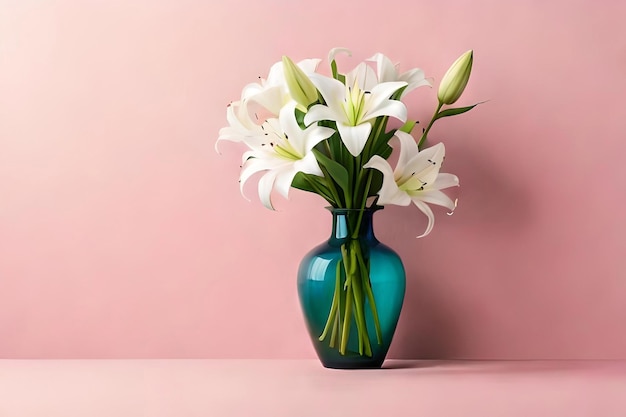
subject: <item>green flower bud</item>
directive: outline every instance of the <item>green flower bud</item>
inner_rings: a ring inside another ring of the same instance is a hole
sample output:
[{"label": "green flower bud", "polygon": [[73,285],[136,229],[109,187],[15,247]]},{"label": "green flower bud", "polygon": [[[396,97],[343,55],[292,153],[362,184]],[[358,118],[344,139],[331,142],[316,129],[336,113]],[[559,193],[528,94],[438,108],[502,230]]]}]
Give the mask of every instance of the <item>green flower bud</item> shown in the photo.
[{"label": "green flower bud", "polygon": [[450,67],[444,76],[440,84],[438,92],[438,99],[440,103],[450,105],[457,101],[463,92],[468,82],[471,72],[473,61],[473,50],[469,50],[458,58]]},{"label": "green flower bud", "polygon": [[318,99],[318,93],[317,89],[306,74],[287,56],[283,56],[282,59],[286,83],[291,97],[295,100],[298,105],[297,107],[304,112],[306,112],[309,105],[317,101]]}]

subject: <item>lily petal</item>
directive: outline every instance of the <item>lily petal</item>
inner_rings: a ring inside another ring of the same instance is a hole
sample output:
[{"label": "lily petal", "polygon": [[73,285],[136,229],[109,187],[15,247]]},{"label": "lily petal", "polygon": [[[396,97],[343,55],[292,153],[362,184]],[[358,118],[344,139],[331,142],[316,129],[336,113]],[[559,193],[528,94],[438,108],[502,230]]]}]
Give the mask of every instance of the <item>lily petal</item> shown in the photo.
[{"label": "lily petal", "polygon": [[407,82],[408,86],[403,92],[403,96],[414,89],[423,86],[427,86],[432,87],[432,83],[429,79],[425,77],[424,71],[418,68],[415,68],[399,75],[399,80]]},{"label": "lily petal", "polygon": [[218,139],[215,145],[215,149],[219,154],[219,143],[223,140],[235,142],[244,142],[250,147],[255,147],[261,143],[262,129],[250,119],[249,115],[242,106],[242,102],[235,102],[230,104],[227,109],[227,119],[229,126],[220,129]]},{"label": "lily petal", "polygon": [[416,199],[412,202],[428,217],[428,223],[427,227],[425,231],[422,235],[416,237],[419,238],[426,236],[431,232],[434,226],[434,215],[432,211],[428,205],[421,201]]},{"label": "lily petal", "polygon": [[295,114],[296,102],[290,102],[281,110],[280,117],[280,124],[283,131],[290,138],[290,143],[300,155],[307,155],[315,145],[334,134],[335,130],[328,128],[314,125],[307,128],[303,131],[296,119]]},{"label": "lily petal", "polygon": [[310,79],[317,88],[328,106],[333,107],[340,107],[345,98],[345,85],[338,80],[318,74],[311,74]]},{"label": "lily petal", "polygon": [[[445,207],[452,211],[455,209],[455,204],[447,195],[440,191],[433,189],[429,189],[431,190],[426,190],[415,193],[412,197],[414,199],[418,199],[426,203],[433,204]],[[411,193],[408,194],[411,195]]]},{"label": "lily petal", "polygon": [[372,128],[371,124],[365,123],[355,126],[351,126],[339,121],[337,123],[337,128],[340,134],[342,141],[350,153],[354,156],[358,156],[364,148]]},{"label": "lily petal", "polygon": [[249,98],[265,90],[264,89],[264,88],[261,84],[257,83],[249,83],[242,89],[241,98],[242,102]]},{"label": "lily petal", "polygon": [[282,84],[284,79],[284,74],[283,65],[282,61],[278,61],[273,64],[270,68],[265,84],[268,86],[278,86]]},{"label": "lily petal", "polygon": [[397,72],[396,65],[394,65],[388,57],[380,53],[377,53],[367,60],[376,62],[377,66],[377,70],[379,82],[397,81]]},{"label": "lily petal", "polygon": [[311,126],[307,128],[305,142],[302,143],[302,147],[301,152],[304,155],[308,154],[317,144],[333,135],[335,132],[335,130],[330,128],[319,126]]},{"label": "lily petal", "polygon": [[445,147],[443,143],[439,143],[431,147],[423,150],[411,160],[407,164],[404,172],[403,179],[408,181],[408,177],[412,176],[422,182],[422,183],[431,184],[436,180],[442,163],[445,156]]},{"label": "lily petal", "polygon": [[378,79],[374,70],[370,66],[363,62],[362,62],[346,75],[346,85],[350,87],[357,86],[364,91],[371,91],[378,83]]},{"label": "lily petal", "polygon": [[277,175],[274,185],[274,187],[280,195],[287,199],[288,197],[289,191],[294,178],[297,173],[296,169],[288,169],[281,172]]},{"label": "lily petal", "polygon": [[270,170],[261,177],[258,183],[258,191],[260,199],[263,205],[270,210],[274,210],[271,199],[271,192],[279,172],[275,170]]},{"label": "lily petal", "polygon": [[387,100],[379,105],[378,107],[373,110],[366,113],[364,120],[370,120],[377,117],[382,116],[391,116],[401,121],[402,122],[406,122],[407,116],[407,110],[405,105],[401,101],[393,100]]},{"label": "lily petal", "polygon": [[249,108],[251,107],[251,103],[256,103],[266,109],[274,115],[278,115],[283,104],[285,94],[283,90],[280,86],[275,86],[266,89],[251,96],[244,100],[244,105]]},{"label": "lily petal", "polygon": [[372,108],[376,108],[391,97],[396,91],[403,87],[407,85],[407,83],[403,81],[397,82],[389,82],[381,83],[375,86],[371,91],[371,96],[369,104]]},{"label": "lily petal", "polygon": [[244,190],[244,186],[247,181],[255,174],[262,171],[274,169],[280,166],[280,161],[269,159],[254,158],[250,158],[244,162],[240,176],[239,180],[240,182],[240,191],[243,197],[247,200],[249,200],[245,195]]},{"label": "lily petal", "polygon": [[289,137],[295,137],[301,134],[302,130],[298,124],[295,115],[295,111],[297,104],[292,101],[287,104],[281,109],[279,117],[279,121],[280,127],[285,134]]},{"label": "lily petal", "polygon": [[[400,144],[400,152],[398,161],[396,167],[396,172],[402,173],[407,171],[407,165],[419,152],[418,145],[413,136],[405,132],[397,130],[394,136],[399,140]],[[401,178],[396,178],[397,181]]]},{"label": "lily petal", "polygon": [[392,204],[406,206],[411,203],[411,198],[404,192],[399,189],[394,179],[394,175],[391,167],[387,161],[378,155],[374,155],[364,166],[364,168],[371,168],[376,169],[383,174],[383,182],[378,193],[379,197],[379,204]]},{"label": "lily petal", "polygon": [[324,176],[319,166],[318,162],[313,153],[308,153],[304,158],[300,160],[295,162],[294,167],[295,172],[301,172],[322,177]]},{"label": "lily petal", "polygon": [[309,75],[315,72],[316,71],[318,66],[321,61],[321,59],[320,59],[314,58],[316,59],[305,59],[297,63],[298,67],[300,67],[305,73],[305,74]]},{"label": "lily petal", "polygon": [[298,172],[302,172],[308,174],[323,176],[323,174],[313,153],[309,153],[302,159],[297,161],[290,167],[288,162],[274,168],[277,175],[273,184],[273,188],[281,195],[285,198],[289,198],[289,191],[294,178]]},{"label": "lily petal", "polygon": [[349,49],[341,47],[337,47],[330,50],[328,56],[328,61],[329,63],[335,60],[335,55],[339,53],[344,53],[351,57],[352,53]]},{"label": "lily petal", "polygon": [[404,97],[409,92],[416,88],[423,86],[433,86],[430,80],[425,78],[423,70],[415,68],[398,75],[397,64],[393,64],[391,60],[383,54],[378,53],[367,60],[375,62],[376,63],[379,82],[402,81],[407,82],[407,86],[403,91],[400,98]]},{"label": "lily petal", "polygon": [[432,185],[433,188],[439,190],[455,186],[459,186],[459,180],[457,176],[452,174],[446,173],[439,173],[437,178]]},{"label": "lily petal", "polygon": [[306,114],[304,118],[304,122],[307,126],[315,122],[325,120],[334,120],[336,117],[336,113],[329,107],[319,104],[318,104],[311,107]]}]

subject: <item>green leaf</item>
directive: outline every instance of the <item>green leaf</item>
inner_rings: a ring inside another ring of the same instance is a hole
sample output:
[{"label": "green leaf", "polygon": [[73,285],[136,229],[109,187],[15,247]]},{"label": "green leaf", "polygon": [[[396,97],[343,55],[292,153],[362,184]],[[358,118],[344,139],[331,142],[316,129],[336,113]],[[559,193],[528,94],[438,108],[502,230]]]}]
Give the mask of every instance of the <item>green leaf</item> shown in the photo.
[{"label": "green leaf", "polygon": [[372,173],[372,178],[370,188],[368,194],[368,196],[373,196],[377,195],[382,186],[383,180],[383,175],[380,171],[373,169],[371,169]]},{"label": "green leaf", "polygon": [[349,184],[349,177],[346,168],[337,162],[331,159],[318,150],[316,149],[312,149],[318,161],[327,171],[331,177],[332,180],[344,191],[346,195],[350,195]]},{"label": "green leaf", "polygon": [[385,146],[379,154],[383,159],[388,159],[391,154],[393,150],[392,147],[387,144]]},{"label": "green leaf", "polygon": [[410,134],[413,129],[418,122],[416,121],[411,120],[407,120],[407,121],[399,130],[406,133]]},{"label": "green leaf", "polygon": [[337,65],[335,60],[333,60],[330,65],[331,65],[331,70],[333,78],[338,79],[338,74]]},{"label": "green leaf", "polygon": [[394,129],[381,135],[379,141],[377,141],[377,145],[372,151],[372,155],[381,155],[385,159],[387,159],[391,153],[391,149],[388,144],[391,139],[395,134],[396,130]]},{"label": "green leaf", "polygon": [[478,103],[471,106],[456,108],[447,109],[442,111],[437,114],[434,120],[440,119],[440,118],[452,116],[464,113],[472,109],[481,103]]},{"label": "green leaf", "polygon": [[308,175],[302,172],[298,172],[294,178],[291,185],[293,187],[301,190],[310,192],[317,193],[312,187],[310,183],[306,176]]},{"label": "green leaf", "polygon": [[306,113],[297,108],[296,107],[295,112],[296,120],[301,129],[305,130],[306,126],[304,123],[304,118],[306,114]]},{"label": "green leaf", "polygon": [[396,100],[400,100],[404,91],[408,86],[409,85],[401,87],[399,90],[398,90],[392,95],[391,99]]},{"label": "green leaf", "polygon": [[[319,177],[301,172],[298,172],[294,178],[291,185],[294,188],[313,193],[319,195],[328,201],[329,203],[334,204],[334,201],[332,197],[330,192],[325,185],[324,185],[319,181]],[[315,186],[311,185],[315,183]]]},{"label": "green leaf", "polygon": [[[329,157],[337,161],[341,161],[342,151],[342,142],[339,133],[335,132],[331,137],[327,139],[328,146],[330,150]],[[336,126],[335,122],[332,122],[332,125],[326,126],[333,129],[336,131]]]}]

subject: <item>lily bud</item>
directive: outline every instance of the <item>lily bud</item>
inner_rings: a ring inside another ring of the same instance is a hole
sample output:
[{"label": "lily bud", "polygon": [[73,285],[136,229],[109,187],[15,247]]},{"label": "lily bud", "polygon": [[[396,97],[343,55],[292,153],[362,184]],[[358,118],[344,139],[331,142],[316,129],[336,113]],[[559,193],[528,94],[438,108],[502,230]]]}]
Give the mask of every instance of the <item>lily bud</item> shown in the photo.
[{"label": "lily bud", "polygon": [[444,76],[440,84],[438,92],[438,99],[440,103],[450,105],[457,101],[463,92],[468,82],[471,72],[473,61],[473,50],[469,50],[458,58],[450,67]]},{"label": "lily bud", "polygon": [[304,112],[306,112],[309,105],[317,101],[318,99],[318,90],[301,68],[296,65],[289,57],[283,55],[282,59],[286,83],[291,97],[297,102],[297,107]]}]

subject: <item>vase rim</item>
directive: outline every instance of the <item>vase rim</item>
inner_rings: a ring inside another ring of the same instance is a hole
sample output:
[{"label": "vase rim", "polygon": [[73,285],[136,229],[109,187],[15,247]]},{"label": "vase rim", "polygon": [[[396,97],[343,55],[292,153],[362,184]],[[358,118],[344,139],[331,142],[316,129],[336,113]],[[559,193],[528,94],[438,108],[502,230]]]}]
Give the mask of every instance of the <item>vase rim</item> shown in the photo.
[{"label": "vase rim", "polygon": [[375,212],[384,209],[384,206],[383,206],[375,205],[377,206],[373,206],[364,208],[350,208],[334,207],[330,206],[324,207],[332,213],[336,213],[341,214],[345,213],[366,212]]}]

